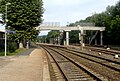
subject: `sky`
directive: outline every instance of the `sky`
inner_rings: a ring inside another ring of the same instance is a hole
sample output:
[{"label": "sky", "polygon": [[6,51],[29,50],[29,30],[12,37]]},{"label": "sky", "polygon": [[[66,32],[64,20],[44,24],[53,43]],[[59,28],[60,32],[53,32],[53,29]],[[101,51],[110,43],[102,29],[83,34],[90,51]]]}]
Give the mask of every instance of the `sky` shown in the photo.
[{"label": "sky", "polygon": [[[108,5],[112,6],[110,5],[114,5],[120,0],[43,0],[44,4],[43,2],[44,6],[43,6],[45,10],[45,11],[43,15],[43,17],[44,21],[42,22],[60,22],[60,25],[63,26],[64,26],[70,23],[73,23],[82,19],[84,19],[88,17],[89,16],[93,15],[95,13],[100,13],[106,10],[106,8]],[[41,35],[46,35],[48,31],[44,31],[39,34]]]},{"label": "sky", "polygon": [[[44,21],[42,22],[60,22],[60,25],[63,26],[64,26],[70,23],[73,23],[82,19],[84,19],[89,16],[90,16],[95,13],[102,13],[100,12],[105,11],[107,6],[109,5],[112,6],[110,5],[114,5],[120,0],[43,0],[43,2],[44,6],[43,4],[44,10],[43,19]],[[45,35],[49,32],[47,31],[43,31],[43,32],[41,31],[39,35]],[[4,29],[3,25],[2,28],[0,25],[0,30],[1,28]]]},{"label": "sky", "polygon": [[68,21],[69,23],[73,22],[78,21],[82,19],[84,19],[89,16],[95,13],[102,13],[100,12],[105,11],[107,6],[110,5],[114,5],[120,0],[43,0],[44,4],[45,11],[43,15],[43,18],[45,22],[60,22],[61,25],[66,25]]}]

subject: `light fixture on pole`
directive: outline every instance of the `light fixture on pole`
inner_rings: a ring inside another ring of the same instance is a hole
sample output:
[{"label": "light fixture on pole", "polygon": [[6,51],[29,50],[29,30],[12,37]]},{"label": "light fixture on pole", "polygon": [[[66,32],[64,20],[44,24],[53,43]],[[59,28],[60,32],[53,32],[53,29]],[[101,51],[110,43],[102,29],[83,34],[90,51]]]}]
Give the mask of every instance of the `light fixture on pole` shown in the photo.
[{"label": "light fixture on pole", "polygon": [[7,50],[7,6],[11,4],[12,3],[7,3],[5,6],[6,13],[5,16],[5,25],[6,23],[5,30],[5,56],[7,56],[7,52],[6,54]]}]

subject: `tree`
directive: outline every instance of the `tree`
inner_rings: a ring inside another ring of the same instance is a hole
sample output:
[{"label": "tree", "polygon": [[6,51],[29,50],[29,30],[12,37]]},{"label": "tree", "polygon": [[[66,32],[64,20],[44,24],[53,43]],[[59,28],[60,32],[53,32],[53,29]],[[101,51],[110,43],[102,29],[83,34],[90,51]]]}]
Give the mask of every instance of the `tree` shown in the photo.
[{"label": "tree", "polygon": [[9,3],[7,2],[12,3],[8,6],[7,13],[7,21],[8,19],[7,25],[8,29],[16,31],[16,34],[10,35],[10,38],[13,40],[20,41],[18,42],[23,43],[24,40],[32,40],[37,37],[37,36],[39,32],[34,28],[37,27],[42,21],[42,17],[41,19],[43,12],[43,4],[42,0],[2,0],[0,4],[1,7],[0,12],[4,14],[3,20],[4,18],[5,20],[5,4]]},{"label": "tree", "polygon": [[120,0],[115,6],[112,11],[112,15],[113,17],[118,16],[120,17]]},{"label": "tree", "polygon": [[51,39],[53,42],[54,43],[55,43],[55,39],[57,39],[60,34],[61,33],[57,30],[53,30],[49,32],[48,31],[47,40],[49,40],[49,43]]},{"label": "tree", "polygon": [[114,39],[111,39],[115,42],[113,43],[117,45],[118,43],[120,46],[120,41],[119,43],[120,37],[120,17],[118,16],[117,15],[114,19],[114,20],[111,21],[111,26],[110,27],[111,29],[110,34],[113,38],[114,36]]},{"label": "tree", "polygon": [[0,13],[0,24],[3,24],[4,22],[2,19],[2,15],[4,15]]},{"label": "tree", "polygon": [[106,25],[106,29],[105,36],[104,37],[107,42],[107,43],[116,45],[120,45],[119,41],[120,39],[120,35],[119,37],[120,33],[119,30],[120,32],[120,22],[119,24],[120,20],[120,1],[118,1],[118,3],[114,6],[108,6],[106,10],[106,12],[108,15],[108,17],[106,21],[107,22]]},{"label": "tree", "polygon": [[77,30],[78,31],[72,30],[74,31],[70,31],[70,43],[79,44],[79,40],[80,42],[79,37],[79,32],[81,31]]}]

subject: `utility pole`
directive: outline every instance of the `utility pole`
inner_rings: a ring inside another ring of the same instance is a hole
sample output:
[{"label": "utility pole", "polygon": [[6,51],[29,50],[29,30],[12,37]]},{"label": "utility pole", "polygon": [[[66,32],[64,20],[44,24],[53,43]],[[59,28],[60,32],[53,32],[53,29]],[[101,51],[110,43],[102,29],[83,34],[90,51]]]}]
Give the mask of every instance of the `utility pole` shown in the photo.
[{"label": "utility pole", "polygon": [[6,7],[5,9],[6,9],[5,22],[6,26],[5,27],[5,56],[7,56],[7,11],[7,6],[11,4],[12,3],[8,3],[4,6]]}]

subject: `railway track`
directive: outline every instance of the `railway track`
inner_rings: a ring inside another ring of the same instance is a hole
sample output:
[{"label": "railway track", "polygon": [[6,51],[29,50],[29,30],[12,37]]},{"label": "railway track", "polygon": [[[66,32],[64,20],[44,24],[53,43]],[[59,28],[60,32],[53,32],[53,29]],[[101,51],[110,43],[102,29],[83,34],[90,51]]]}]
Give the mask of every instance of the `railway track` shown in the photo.
[{"label": "railway track", "polygon": [[120,51],[114,50],[105,49],[101,48],[91,47],[85,47],[83,48],[88,49],[92,51],[100,52],[106,54],[108,54],[114,56],[117,54],[120,56]]},{"label": "railway track", "polygon": [[[85,59],[85,61],[84,64],[88,67],[92,68],[94,71],[94,68],[96,72],[98,72],[103,75],[109,78],[110,81],[119,81],[120,80],[119,76],[120,78],[120,66],[119,61],[116,61],[120,59],[118,59],[116,60],[117,59],[113,60],[114,59],[105,58],[101,56],[100,55],[100,59],[98,55],[94,56],[96,55],[89,54],[89,51],[87,54],[85,51],[85,54],[82,50],[82,52],[74,51],[72,51],[68,49],[64,49],[58,48],[56,49],[61,49],[62,51],[61,52],[65,51],[68,52],[64,54],[68,54],[66,55],[74,59],[77,59],[76,61],[79,60],[77,61],[81,62],[79,59]],[[97,69],[95,69],[97,68],[102,69],[100,68],[105,69],[100,71]],[[92,64],[92,66],[90,65],[90,64]],[[91,63],[89,64],[87,64],[88,63]],[[74,57],[73,55],[74,53]],[[86,62],[86,64],[85,63]]]},{"label": "railway track", "polygon": [[[115,59],[106,58],[98,55],[89,53],[87,52],[88,53],[84,52],[77,51],[70,49],[65,50],[67,49],[63,49],[59,48],[59,49],[68,53],[73,54],[80,57],[84,58],[93,62],[95,62],[107,67],[119,72],[120,72],[120,61]],[[113,66],[113,64],[114,64],[114,65]]]},{"label": "railway track", "polygon": [[114,59],[112,55],[106,54],[99,55],[98,53],[91,51],[87,50],[89,51],[84,50],[86,51],[81,51],[77,49],[78,50],[74,49],[76,48],[72,49],[66,47],[52,46],[43,46],[48,48],[50,49],[60,53],[61,54],[66,55],[64,56],[68,57],[74,61],[87,67],[88,68],[89,68],[95,72],[97,72],[97,73],[102,75],[103,76],[107,77],[108,79],[108,81],[119,81],[120,79],[120,59]]},{"label": "railway track", "polygon": [[[43,48],[49,53],[48,55],[51,60],[51,62],[54,68],[55,68],[54,72],[55,70],[55,74],[57,72],[56,77],[57,75],[56,80],[57,81],[57,80],[60,81],[58,80],[63,81],[108,81],[108,80],[104,78],[104,77],[99,74],[98,74],[95,72],[94,72],[86,67],[86,66],[83,65],[71,58],[64,54],[66,52],[61,53],[60,50],[53,48],[45,46]],[[55,69],[57,68],[57,70]]]},{"label": "railway track", "polygon": [[[111,49],[110,48],[106,49],[108,48],[103,48],[103,46],[101,47],[94,47],[90,46],[86,46],[82,48],[87,49],[90,51],[98,52],[104,54],[111,55],[112,57],[116,55],[120,56],[120,51]],[[71,46],[74,47],[81,47],[77,45],[78,46]]]}]

